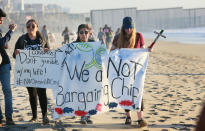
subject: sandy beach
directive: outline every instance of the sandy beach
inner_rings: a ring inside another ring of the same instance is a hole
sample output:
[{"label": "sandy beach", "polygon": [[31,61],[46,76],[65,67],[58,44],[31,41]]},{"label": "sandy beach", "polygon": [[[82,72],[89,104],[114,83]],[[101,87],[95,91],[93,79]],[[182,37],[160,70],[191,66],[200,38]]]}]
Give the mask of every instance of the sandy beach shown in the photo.
[{"label": "sandy beach", "polygon": [[[48,116],[51,121],[49,125],[42,125],[41,111],[38,105],[38,122],[34,123],[28,122],[32,116],[29,101],[28,93],[25,87],[14,87],[13,83],[13,72],[15,61],[11,56],[12,56],[15,43],[19,35],[15,34],[14,35],[9,43],[11,45],[7,51],[10,56],[12,62],[11,81],[11,85],[13,96],[13,107],[14,111],[13,116],[16,125],[12,126],[5,126],[0,129],[0,131],[50,131],[54,130],[67,131],[103,131],[107,130],[118,131],[134,131],[138,130],[147,131],[166,131],[183,130],[185,131],[194,130],[205,98],[205,44],[201,45],[189,44],[182,44],[175,42],[158,41],[150,55],[145,84],[144,92],[143,96],[145,108],[144,111],[144,119],[148,122],[148,126],[140,129],[136,125],[137,116],[135,111],[132,112],[132,116],[133,124],[130,126],[124,125],[125,117],[123,110],[114,110],[98,115],[92,117],[94,124],[90,125],[81,125],[79,122],[79,118],[67,117],[62,118],[56,121],[51,120],[52,118],[52,111],[54,106],[54,102],[51,89],[47,89],[48,103]],[[4,100],[2,90],[0,90],[0,100],[3,113],[4,111]],[[64,40],[58,33],[56,36],[56,43],[60,43]],[[153,41],[146,38],[145,43],[148,45]],[[50,47],[55,48],[61,46],[61,44],[54,44]]]}]

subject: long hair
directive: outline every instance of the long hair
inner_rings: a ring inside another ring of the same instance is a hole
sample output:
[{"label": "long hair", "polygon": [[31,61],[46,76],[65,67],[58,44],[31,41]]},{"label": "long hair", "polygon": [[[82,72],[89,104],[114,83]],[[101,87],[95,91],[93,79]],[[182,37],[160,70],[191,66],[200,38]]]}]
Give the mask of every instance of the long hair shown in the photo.
[{"label": "long hair", "polygon": [[134,48],[136,39],[136,30],[137,29],[133,28],[133,31],[131,35],[131,37],[130,35],[128,39],[125,31],[123,27],[122,26],[119,38],[117,42],[118,44],[117,43],[117,48]]},{"label": "long hair", "polygon": [[78,26],[77,37],[76,42],[81,42],[79,34],[79,31],[83,28],[85,28],[89,30],[90,32],[90,28],[88,24],[82,24]]},{"label": "long hair", "polygon": [[[44,48],[47,43],[45,39],[42,34],[41,34],[39,30],[37,30],[36,35],[39,36],[42,41],[43,46]],[[38,24],[36,20],[34,19],[30,19],[26,22],[26,26],[27,25],[32,22],[33,24],[34,22],[37,26],[38,28]]]}]

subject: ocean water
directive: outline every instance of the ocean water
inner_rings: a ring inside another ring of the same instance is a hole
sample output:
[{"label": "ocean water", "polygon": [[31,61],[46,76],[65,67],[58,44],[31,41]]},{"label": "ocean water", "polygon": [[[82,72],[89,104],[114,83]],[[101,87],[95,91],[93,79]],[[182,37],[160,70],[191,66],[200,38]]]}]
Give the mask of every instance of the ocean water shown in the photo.
[{"label": "ocean water", "polygon": [[[167,37],[165,38],[160,37],[159,40],[172,41],[174,41],[185,44],[205,44],[205,27],[202,27],[198,28],[192,28],[180,29],[176,29],[164,30],[163,36],[164,35]],[[143,34],[144,38],[150,38],[154,40],[157,35],[155,33],[151,32],[144,32]],[[159,32],[159,30],[156,31]]]}]

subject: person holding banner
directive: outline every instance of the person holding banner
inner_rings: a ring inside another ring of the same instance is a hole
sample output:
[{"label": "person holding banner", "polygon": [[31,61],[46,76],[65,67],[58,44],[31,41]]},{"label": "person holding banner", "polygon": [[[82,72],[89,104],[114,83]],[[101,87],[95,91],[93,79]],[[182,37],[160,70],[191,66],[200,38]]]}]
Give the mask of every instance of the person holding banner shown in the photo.
[{"label": "person holding banner", "polygon": [[[90,31],[90,26],[86,24],[82,24],[78,26],[77,37],[76,41],[74,42],[94,42],[94,40],[89,39]],[[91,119],[90,121],[90,116],[82,116],[80,122],[82,124],[92,124],[93,123]]]},{"label": "person holding banner", "polygon": [[[11,66],[9,57],[6,51],[5,52],[5,48],[8,48],[7,42],[11,39],[11,36],[12,34],[15,30],[17,26],[16,24],[13,24],[9,25],[9,30],[4,37],[0,38],[0,53],[1,57],[0,69],[0,80],[2,87],[3,92],[5,100],[5,108],[6,124],[9,125],[14,125],[14,123],[12,117],[13,112],[12,101],[12,93],[10,83],[10,74]],[[6,13],[0,8],[0,26],[3,22],[5,16],[6,18]],[[2,121],[3,117],[1,109],[1,104],[0,106],[0,127],[2,127],[3,126]]]},{"label": "person holding banner", "polygon": [[[46,51],[50,48],[48,44],[38,29],[38,25],[36,21],[37,20],[31,19],[26,22],[27,33],[20,36],[16,43],[13,55],[14,58],[16,58],[16,55],[19,54],[19,50],[17,49],[33,50],[37,50],[44,49],[44,51]],[[44,125],[49,123],[49,120],[47,116],[47,101],[46,88],[41,88],[27,87],[27,90],[29,95],[29,99],[31,107],[33,117],[32,118],[29,122],[33,122],[37,121],[37,96],[38,94],[41,109],[42,113],[43,122],[42,122]]]},{"label": "person holding banner", "polygon": [[[131,17],[124,17],[123,22],[123,23],[120,34],[116,35],[114,38],[112,45],[111,50],[123,48],[145,48],[144,41],[143,37],[141,33],[136,32],[133,21]],[[138,125],[139,127],[143,127],[147,125],[147,124],[143,118],[143,108],[144,108],[143,104],[143,100],[142,98],[141,109],[138,113],[137,111],[138,119]],[[126,114],[126,119],[125,124],[131,125],[131,117],[130,110],[125,110]],[[151,51],[150,49],[149,51]]]}]

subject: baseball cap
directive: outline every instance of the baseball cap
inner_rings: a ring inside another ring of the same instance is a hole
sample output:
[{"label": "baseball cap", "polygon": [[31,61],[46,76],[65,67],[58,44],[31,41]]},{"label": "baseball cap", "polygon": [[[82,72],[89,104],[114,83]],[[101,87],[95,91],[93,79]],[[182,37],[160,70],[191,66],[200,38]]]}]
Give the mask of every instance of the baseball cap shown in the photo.
[{"label": "baseball cap", "polygon": [[132,18],[128,16],[126,17],[124,17],[123,20],[123,28],[125,29],[127,29],[132,28],[130,29],[134,28],[134,24]]},{"label": "baseball cap", "polygon": [[6,17],[6,13],[0,8],[0,17]]}]

